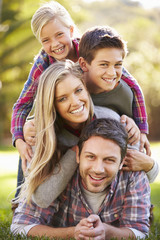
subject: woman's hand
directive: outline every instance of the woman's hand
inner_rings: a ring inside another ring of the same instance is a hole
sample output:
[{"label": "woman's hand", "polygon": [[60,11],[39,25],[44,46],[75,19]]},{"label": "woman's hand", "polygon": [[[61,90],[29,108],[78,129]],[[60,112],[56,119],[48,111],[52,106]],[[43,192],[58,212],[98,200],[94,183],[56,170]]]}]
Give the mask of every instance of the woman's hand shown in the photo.
[{"label": "woman's hand", "polygon": [[36,132],[34,122],[34,120],[30,120],[26,122],[23,127],[23,132],[24,138],[26,143],[32,146],[36,145],[35,144],[35,140]]},{"label": "woman's hand", "polygon": [[122,170],[127,171],[143,171],[147,172],[151,170],[152,169],[154,164],[154,160],[149,156],[144,153],[140,152],[141,151],[131,149],[127,149],[127,153],[123,161],[123,165]]}]

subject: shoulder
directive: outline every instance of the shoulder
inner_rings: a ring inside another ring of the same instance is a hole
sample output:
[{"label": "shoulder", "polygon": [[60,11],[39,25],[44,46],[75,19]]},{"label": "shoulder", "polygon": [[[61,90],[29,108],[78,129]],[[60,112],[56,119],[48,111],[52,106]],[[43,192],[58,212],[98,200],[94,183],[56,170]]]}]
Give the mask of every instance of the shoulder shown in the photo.
[{"label": "shoulder", "polygon": [[120,121],[120,117],[118,113],[117,113],[111,109],[106,107],[96,106],[94,106],[94,111],[97,118],[110,118],[114,119],[118,121]]}]

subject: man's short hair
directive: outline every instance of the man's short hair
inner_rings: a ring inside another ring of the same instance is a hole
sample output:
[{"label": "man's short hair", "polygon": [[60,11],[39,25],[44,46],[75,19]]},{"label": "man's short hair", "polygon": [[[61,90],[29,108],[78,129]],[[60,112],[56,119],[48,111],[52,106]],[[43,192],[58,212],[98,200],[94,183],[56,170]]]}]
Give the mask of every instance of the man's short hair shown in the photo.
[{"label": "man's short hair", "polygon": [[85,32],[81,38],[79,45],[79,56],[82,57],[90,64],[95,57],[97,50],[105,48],[117,48],[122,50],[122,55],[123,59],[126,55],[127,53],[127,45],[126,43],[116,31],[112,28],[108,26],[99,26],[97,27],[93,27],[89,29]]},{"label": "man's short hair", "polygon": [[85,127],[82,132],[78,143],[79,151],[79,156],[81,152],[84,144],[87,140],[93,136],[98,136],[103,138],[106,139],[114,141],[120,148],[121,150],[121,159],[122,161],[125,156],[127,147],[128,137],[128,135],[124,127],[121,123],[116,120],[108,118],[103,118],[99,119],[96,119],[94,120]]}]

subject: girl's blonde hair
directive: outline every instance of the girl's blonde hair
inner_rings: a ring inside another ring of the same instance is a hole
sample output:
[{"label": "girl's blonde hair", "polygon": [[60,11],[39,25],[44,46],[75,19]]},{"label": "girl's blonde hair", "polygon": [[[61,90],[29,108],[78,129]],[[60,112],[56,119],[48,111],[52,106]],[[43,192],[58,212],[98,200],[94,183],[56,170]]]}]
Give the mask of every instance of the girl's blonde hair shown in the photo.
[{"label": "girl's blonde hair", "polygon": [[49,1],[51,2],[47,2],[42,5],[41,6],[34,14],[31,21],[31,28],[36,38],[41,42],[40,37],[41,31],[44,25],[45,25],[50,21],[54,19],[58,19],[63,25],[69,28],[72,26],[74,29],[73,33],[73,37],[77,38],[80,37],[79,31],[71,17],[67,10],[60,4],[59,3],[54,1]]},{"label": "girl's blonde hair", "polygon": [[[49,66],[41,75],[39,80],[37,93],[35,107],[35,126],[37,134],[36,137],[36,143],[35,152],[24,184],[22,192],[20,197],[24,197],[24,193],[28,202],[29,201],[33,193],[40,184],[46,179],[53,174],[54,167],[59,161],[61,155],[59,149],[58,151],[56,136],[62,127],[63,120],[59,115],[57,119],[57,116],[55,106],[55,90],[56,86],[59,82],[64,80],[68,75],[72,75],[80,79],[83,84],[83,75],[81,70],[78,64],[76,64],[69,60],[57,62]],[[93,105],[89,93],[88,94],[90,103],[90,107],[88,120],[84,124],[84,125],[88,124],[91,120],[93,116]],[[23,191],[25,188],[25,192]]]}]

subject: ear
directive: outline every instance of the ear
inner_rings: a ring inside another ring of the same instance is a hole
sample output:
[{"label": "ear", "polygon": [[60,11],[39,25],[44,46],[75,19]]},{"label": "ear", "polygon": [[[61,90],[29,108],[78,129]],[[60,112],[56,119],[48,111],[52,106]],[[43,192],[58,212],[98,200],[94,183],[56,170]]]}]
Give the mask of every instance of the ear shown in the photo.
[{"label": "ear", "polygon": [[88,66],[87,68],[88,64],[84,58],[83,57],[79,57],[79,61],[78,59],[79,63],[79,64],[81,68],[83,71],[84,72],[88,72]]},{"label": "ear", "polygon": [[72,26],[70,26],[70,37],[72,38],[73,37],[74,27]]},{"label": "ear", "polygon": [[76,154],[76,161],[79,165],[80,158],[79,157],[79,150],[78,146],[75,146]]}]

